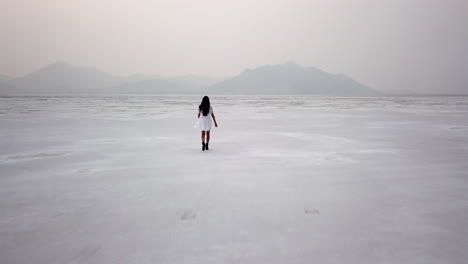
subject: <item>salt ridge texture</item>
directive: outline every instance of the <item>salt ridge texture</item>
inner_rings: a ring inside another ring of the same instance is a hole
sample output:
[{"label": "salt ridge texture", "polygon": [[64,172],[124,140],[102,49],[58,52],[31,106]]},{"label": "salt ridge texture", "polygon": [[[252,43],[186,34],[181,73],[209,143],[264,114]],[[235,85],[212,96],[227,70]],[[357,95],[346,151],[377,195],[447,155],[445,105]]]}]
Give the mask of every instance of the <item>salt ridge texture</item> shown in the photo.
[{"label": "salt ridge texture", "polygon": [[209,151],[202,152],[199,131],[193,128],[201,96],[43,96],[0,97],[0,263],[323,263],[466,263],[468,256],[468,97],[409,97],[351,98],[284,96],[213,96],[211,100],[220,128],[213,128]]}]

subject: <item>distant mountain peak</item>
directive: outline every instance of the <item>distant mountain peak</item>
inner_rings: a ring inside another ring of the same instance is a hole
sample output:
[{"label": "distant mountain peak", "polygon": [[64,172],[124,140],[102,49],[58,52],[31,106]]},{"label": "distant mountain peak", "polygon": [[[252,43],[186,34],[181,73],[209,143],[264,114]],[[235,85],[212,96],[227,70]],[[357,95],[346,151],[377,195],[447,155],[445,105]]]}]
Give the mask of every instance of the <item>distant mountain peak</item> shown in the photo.
[{"label": "distant mountain peak", "polygon": [[126,93],[195,93],[211,85],[217,81],[207,77],[193,75],[164,78],[157,75],[144,75],[116,76],[103,71],[94,67],[74,65],[64,61],[57,61],[40,68],[33,72],[17,78],[2,78],[0,75],[0,94],[13,94],[17,93],[36,94],[65,94]]},{"label": "distant mountain peak", "polygon": [[306,94],[329,95],[357,95],[375,95],[379,93],[363,85],[342,74],[331,74],[314,67],[305,67],[292,61],[281,64],[264,65],[253,69],[247,69],[238,75],[213,85],[209,90],[213,93],[230,94]]},{"label": "distant mountain peak", "polygon": [[241,74],[245,74],[249,75],[254,74],[261,72],[265,74],[269,72],[273,72],[292,71],[303,71],[306,69],[298,63],[291,61],[288,62],[280,64],[272,64],[264,65],[254,68],[255,69],[248,68],[241,72]]},{"label": "distant mountain peak", "polygon": [[291,67],[298,67],[303,68],[303,66],[299,64],[294,61],[288,61],[283,64],[283,65]]}]

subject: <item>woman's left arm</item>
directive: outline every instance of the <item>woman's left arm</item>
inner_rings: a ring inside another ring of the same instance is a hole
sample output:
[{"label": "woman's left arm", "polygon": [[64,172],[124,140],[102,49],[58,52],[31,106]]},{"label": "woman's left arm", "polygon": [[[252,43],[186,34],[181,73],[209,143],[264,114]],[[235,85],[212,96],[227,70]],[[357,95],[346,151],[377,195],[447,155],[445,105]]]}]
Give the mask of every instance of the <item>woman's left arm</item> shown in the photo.
[{"label": "woman's left arm", "polygon": [[211,113],[211,115],[214,121],[215,125],[215,127],[218,127],[216,119],[214,113]]}]

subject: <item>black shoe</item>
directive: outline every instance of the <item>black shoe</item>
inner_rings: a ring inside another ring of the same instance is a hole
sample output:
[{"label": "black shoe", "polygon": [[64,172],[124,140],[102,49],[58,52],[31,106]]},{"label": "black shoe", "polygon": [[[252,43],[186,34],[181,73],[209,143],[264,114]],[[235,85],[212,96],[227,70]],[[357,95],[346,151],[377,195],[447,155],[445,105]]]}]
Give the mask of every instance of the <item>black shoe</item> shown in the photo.
[{"label": "black shoe", "polygon": [[208,150],[209,150],[208,145],[208,143],[206,143],[205,149]]},{"label": "black shoe", "polygon": [[205,151],[206,146],[204,142],[202,142],[202,151]]}]

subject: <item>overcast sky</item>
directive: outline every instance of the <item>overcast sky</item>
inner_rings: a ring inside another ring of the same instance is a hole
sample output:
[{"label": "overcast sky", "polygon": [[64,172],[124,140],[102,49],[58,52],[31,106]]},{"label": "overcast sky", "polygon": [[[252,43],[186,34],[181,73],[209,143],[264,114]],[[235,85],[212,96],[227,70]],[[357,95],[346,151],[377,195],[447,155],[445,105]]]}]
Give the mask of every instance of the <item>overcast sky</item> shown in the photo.
[{"label": "overcast sky", "polygon": [[388,92],[415,92],[468,93],[468,1],[462,0],[288,0],[231,0],[184,0],[75,0],[0,0],[0,74],[20,76],[58,60],[66,61],[72,64],[93,66],[114,74],[131,74],[136,73],[170,75],[194,74],[221,77],[234,75],[246,68],[292,61],[308,66],[314,66],[332,73],[343,73],[374,88]]}]

